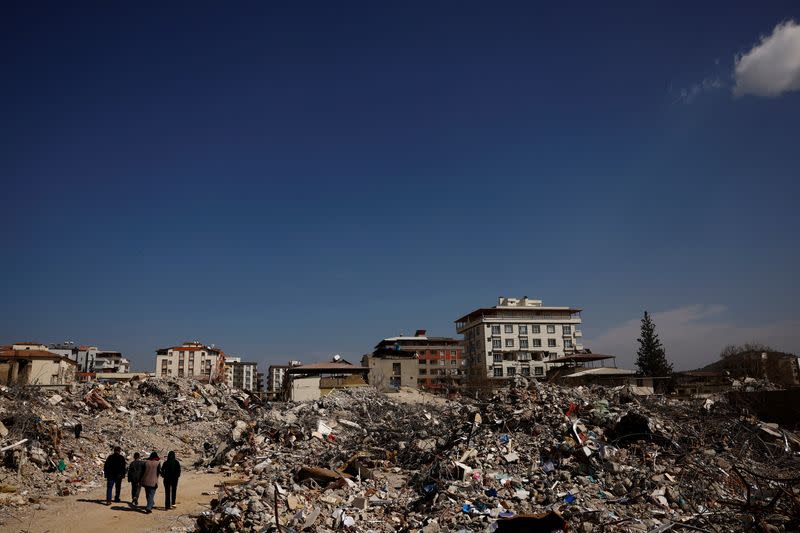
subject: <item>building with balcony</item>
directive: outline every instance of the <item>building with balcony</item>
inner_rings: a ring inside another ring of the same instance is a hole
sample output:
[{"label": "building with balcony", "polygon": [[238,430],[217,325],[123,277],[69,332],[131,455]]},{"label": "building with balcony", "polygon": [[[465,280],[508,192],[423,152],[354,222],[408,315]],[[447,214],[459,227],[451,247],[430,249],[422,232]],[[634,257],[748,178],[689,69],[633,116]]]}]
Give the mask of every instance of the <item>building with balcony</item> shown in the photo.
[{"label": "building with balcony", "polygon": [[500,297],[496,306],[477,309],[456,320],[456,331],[464,336],[464,355],[468,379],[472,382],[482,381],[488,378],[496,380],[520,377],[543,379],[546,375],[548,362],[583,350],[581,339],[581,309],[569,307],[558,307],[544,306],[541,300]]},{"label": "building with balcony", "polygon": [[69,341],[55,344],[50,344],[47,349],[52,352],[68,358],[76,362],[78,372],[95,372],[96,357],[99,351],[98,347],[94,346],[83,345],[77,346],[72,342],[67,342]]},{"label": "building with balcony", "polygon": [[77,371],[81,373],[128,373],[130,370],[130,361],[122,356],[121,352],[115,351],[101,350],[95,346],[83,345],[77,346],[74,342],[66,341],[61,343],[51,344],[47,348],[49,351],[68,358],[76,362],[77,366]]},{"label": "building with balcony", "polygon": [[274,399],[282,393],[284,380],[288,368],[301,365],[300,361],[293,360],[284,365],[271,365],[268,367],[267,378],[267,392],[269,397]]},{"label": "building with balcony", "polygon": [[[257,362],[248,362],[236,361],[229,364],[226,361],[226,383],[233,388],[254,392],[257,390]],[[227,372],[230,367],[230,381],[227,380]]]},{"label": "building with balcony", "polygon": [[220,355],[224,356],[223,352],[212,345],[208,346],[196,341],[186,342],[179,346],[157,349],[156,354],[156,363],[155,374],[156,378],[169,377],[190,377],[207,380],[211,377],[212,371],[218,363]]},{"label": "building with balcony", "polygon": [[[417,330],[413,336],[402,335],[383,339],[376,345],[372,355],[386,359],[394,354],[394,359],[391,365],[400,364],[401,377],[394,374],[395,367],[389,368],[387,363],[380,364],[376,363],[379,373],[386,375],[391,369],[391,377],[396,383],[398,376],[403,386],[409,386],[435,390],[456,387],[461,383],[465,373],[463,354],[463,344],[461,340],[448,337],[439,337],[427,336],[426,330]],[[402,378],[409,363],[404,362],[408,356],[414,356],[417,367],[415,384],[409,377]]]},{"label": "building with balcony", "polygon": [[125,374],[130,372],[130,362],[127,358],[123,357],[121,352],[113,351],[97,351],[94,360],[94,373],[118,373]]},{"label": "building with balcony", "polygon": [[377,349],[371,354],[367,354],[362,357],[362,366],[369,368],[368,382],[380,390],[398,389],[402,387],[409,387],[418,388],[418,359],[415,352],[391,349]]},{"label": "building with balcony", "polygon": [[286,369],[281,398],[288,401],[305,401],[318,399],[336,389],[366,387],[369,368],[354,365],[342,359],[337,355],[329,362],[292,366]]}]

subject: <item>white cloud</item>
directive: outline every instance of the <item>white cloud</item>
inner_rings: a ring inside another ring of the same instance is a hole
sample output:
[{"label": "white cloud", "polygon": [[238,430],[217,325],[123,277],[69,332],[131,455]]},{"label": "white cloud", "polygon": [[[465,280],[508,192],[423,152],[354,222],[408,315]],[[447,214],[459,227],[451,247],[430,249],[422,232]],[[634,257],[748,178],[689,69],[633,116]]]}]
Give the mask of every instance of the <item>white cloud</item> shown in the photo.
[{"label": "white cloud", "polygon": [[688,89],[682,89],[680,93],[680,98],[684,103],[691,104],[700,94],[718,90],[724,87],[723,82],[717,78],[704,78],[701,82],[693,84]]},{"label": "white cloud", "polygon": [[735,58],[734,78],[736,82],[732,93],[736,96],[750,95],[765,96],[778,96],[783,93],[800,89],[800,26],[793,19],[776,25],[771,35],[762,37],[760,42],[748,52]]},{"label": "white cloud", "polygon": [[[788,320],[774,323],[739,326],[725,319],[727,308],[721,305],[691,305],[653,314],[653,319],[669,359],[677,371],[698,368],[716,360],[721,349],[728,344],[739,344],[750,341],[758,341],[780,350],[796,353],[800,350],[800,320]],[[619,367],[634,369],[641,317],[637,317],[611,328],[592,341],[583,343],[595,352],[617,355]]]}]

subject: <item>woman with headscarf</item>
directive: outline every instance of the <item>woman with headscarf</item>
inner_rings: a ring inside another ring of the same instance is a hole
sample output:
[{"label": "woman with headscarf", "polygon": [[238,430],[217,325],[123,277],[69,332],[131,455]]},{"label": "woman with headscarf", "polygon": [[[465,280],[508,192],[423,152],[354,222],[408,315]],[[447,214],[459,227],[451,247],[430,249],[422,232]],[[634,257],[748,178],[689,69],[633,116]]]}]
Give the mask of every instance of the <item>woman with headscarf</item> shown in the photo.
[{"label": "woman with headscarf", "polygon": [[176,502],[176,495],[178,479],[180,476],[181,470],[180,463],[176,460],[176,455],[174,451],[169,451],[167,459],[162,466],[161,473],[164,481],[165,495],[165,509],[169,510],[171,506],[174,507]]}]

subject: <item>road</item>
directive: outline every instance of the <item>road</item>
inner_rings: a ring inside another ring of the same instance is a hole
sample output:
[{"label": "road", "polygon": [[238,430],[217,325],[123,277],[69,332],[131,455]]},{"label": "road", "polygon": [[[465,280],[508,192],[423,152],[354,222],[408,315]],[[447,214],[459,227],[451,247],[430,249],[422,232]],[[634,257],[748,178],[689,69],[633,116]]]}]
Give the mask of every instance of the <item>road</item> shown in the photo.
[{"label": "road", "polygon": [[[129,507],[131,485],[125,482],[122,487],[122,503],[113,503],[109,506],[105,506],[105,486],[92,488],[88,492],[70,496],[49,498],[43,501],[47,509],[36,509],[33,505],[27,508],[18,508],[19,513],[4,516],[5,525],[0,526],[2,532],[48,533],[69,532],[94,533],[106,533],[110,531],[141,532],[162,532],[176,526],[192,526],[195,520],[191,516],[208,509],[210,500],[217,494],[218,490],[215,485],[223,479],[221,475],[187,471],[180,477],[177,496],[178,506],[168,511],[164,511],[164,490],[161,484],[156,494],[156,506],[150,515]],[[139,499],[140,504],[146,503],[143,490]]]}]

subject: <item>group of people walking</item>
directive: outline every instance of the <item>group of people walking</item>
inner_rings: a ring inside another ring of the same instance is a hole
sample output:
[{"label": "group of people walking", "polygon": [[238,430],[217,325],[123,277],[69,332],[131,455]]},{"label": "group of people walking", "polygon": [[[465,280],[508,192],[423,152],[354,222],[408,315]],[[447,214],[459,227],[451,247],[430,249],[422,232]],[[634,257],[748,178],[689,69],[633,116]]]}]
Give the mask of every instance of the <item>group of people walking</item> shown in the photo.
[{"label": "group of people walking", "polygon": [[111,503],[113,492],[115,502],[120,502],[121,483],[126,477],[131,486],[131,506],[138,507],[139,496],[142,488],[145,492],[146,502],[145,513],[151,513],[155,503],[155,495],[158,485],[158,478],[162,477],[165,491],[165,510],[175,506],[178,480],[181,473],[181,467],[174,451],[169,452],[166,460],[162,464],[157,452],[153,451],[147,459],[143,460],[138,452],[134,453],[133,460],[128,466],[125,458],[121,452],[121,448],[117,446],[112,454],[106,459],[104,467],[104,476],[107,480],[106,501],[107,506]]}]

